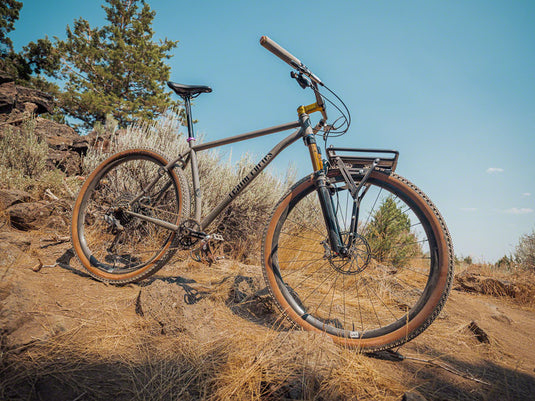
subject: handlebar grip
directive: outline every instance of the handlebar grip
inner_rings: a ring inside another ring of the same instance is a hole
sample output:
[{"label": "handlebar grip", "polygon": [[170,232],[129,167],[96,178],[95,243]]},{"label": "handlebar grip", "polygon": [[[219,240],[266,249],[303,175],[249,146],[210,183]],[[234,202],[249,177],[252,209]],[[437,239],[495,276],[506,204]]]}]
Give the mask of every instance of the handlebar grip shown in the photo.
[{"label": "handlebar grip", "polygon": [[294,68],[302,65],[301,61],[294,56],[270,38],[266,36],[262,36],[260,39],[260,44],[265,48],[284,61]]}]

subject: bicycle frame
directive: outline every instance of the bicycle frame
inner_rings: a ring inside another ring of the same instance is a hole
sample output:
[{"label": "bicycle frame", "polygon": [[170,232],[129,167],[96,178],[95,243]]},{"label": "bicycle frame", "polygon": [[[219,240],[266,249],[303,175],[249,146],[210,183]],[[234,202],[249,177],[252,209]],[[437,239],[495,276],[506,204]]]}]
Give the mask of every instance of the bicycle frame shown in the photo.
[{"label": "bicycle frame", "polygon": [[[285,148],[302,138],[309,150],[318,188],[318,194],[326,223],[329,228],[329,237],[333,251],[338,252],[345,248],[335,216],[334,209],[326,183],[325,174],[323,170],[323,163],[315,141],[314,135],[324,125],[324,119],[320,121],[313,129],[306,111],[311,110],[314,105],[298,107],[299,120],[297,121],[205,143],[196,145],[192,143],[195,139],[193,130],[190,123],[188,126],[190,149],[181,154],[165,166],[168,171],[178,165],[183,169],[191,162],[193,186],[195,201],[195,221],[199,222],[201,231],[207,228],[215,219]],[[202,197],[196,153],[221,146],[280,132],[295,128],[299,128],[283,139],[270,150],[239,182],[218,205],[211,210],[200,222]],[[179,231],[179,226],[165,221],[126,210],[128,214],[153,223],[174,231]],[[140,199],[154,186],[161,176],[159,175],[130,203],[134,203]],[[190,122],[190,113],[187,113],[188,117],[188,122]]]},{"label": "bicycle frame", "polygon": [[[199,223],[201,232],[207,228],[215,219],[285,148],[302,138],[309,150],[320,203],[326,225],[328,229],[331,248],[335,253],[345,255],[347,248],[342,238],[338,222],[335,216],[334,206],[332,201],[323,167],[323,161],[317,147],[314,134],[324,127],[327,117],[322,100],[315,85],[316,102],[307,106],[299,106],[297,110],[300,119],[297,121],[201,144],[194,145],[195,136],[191,114],[191,106],[190,97],[184,97],[187,120],[189,149],[181,154],[164,167],[168,171],[178,165],[184,170],[190,161],[191,163],[195,210],[194,220]],[[200,185],[198,165],[196,156],[197,152],[214,148],[291,129],[298,128],[298,130],[284,138],[261,159],[246,176],[242,178],[223,200],[201,220],[202,191]],[[126,213],[153,223],[174,231],[179,231],[180,227],[172,223],[126,210]],[[156,183],[163,174],[159,174],[130,204],[133,204],[141,199]],[[309,113],[321,111],[323,117],[313,129],[311,125]]]},{"label": "bicycle frame", "polygon": [[[195,220],[200,222],[201,230],[206,229],[213,221],[259,174],[286,148],[301,138],[313,133],[314,131],[310,125],[310,121],[307,114],[302,114],[299,121],[288,123],[217,140],[196,145],[192,144],[194,137],[191,131],[189,141],[190,145],[190,149],[180,155],[169,163],[165,168],[172,168],[178,163],[182,164],[182,168],[186,167],[189,161],[191,164],[194,196],[195,202]],[[280,132],[292,129],[299,128],[291,134],[287,136],[278,143],[254,166],[250,172],[241,179],[237,185],[233,187],[226,197],[201,220],[201,208],[202,194],[200,186],[197,160],[196,156],[197,152],[215,148],[221,146]]]}]

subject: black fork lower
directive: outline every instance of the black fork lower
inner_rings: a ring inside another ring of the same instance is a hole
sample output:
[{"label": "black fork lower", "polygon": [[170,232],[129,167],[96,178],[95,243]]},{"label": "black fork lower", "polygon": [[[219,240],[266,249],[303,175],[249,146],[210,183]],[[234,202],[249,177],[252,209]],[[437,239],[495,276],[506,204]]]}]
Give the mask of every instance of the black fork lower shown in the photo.
[{"label": "black fork lower", "polygon": [[347,253],[347,248],[345,245],[342,237],[338,220],[336,216],[335,210],[330,190],[327,184],[327,179],[323,171],[318,171],[316,179],[316,183],[317,191],[325,223],[327,228],[329,241],[331,248],[331,252],[338,255],[345,256]]}]

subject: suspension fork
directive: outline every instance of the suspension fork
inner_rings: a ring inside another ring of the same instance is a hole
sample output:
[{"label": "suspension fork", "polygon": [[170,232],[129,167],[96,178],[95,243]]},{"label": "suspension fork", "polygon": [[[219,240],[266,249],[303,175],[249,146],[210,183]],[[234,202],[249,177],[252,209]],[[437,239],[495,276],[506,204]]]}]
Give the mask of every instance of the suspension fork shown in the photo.
[{"label": "suspension fork", "polygon": [[347,251],[342,238],[338,221],[336,217],[335,210],[323,165],[323,162],[314,136],[315,132],[319,130],[323,123],[323,119],[314,130],[311,126],[308,115],[304,113],[305,110],[297,109],[304,112],[298,115],[304,130],[304,135],[303,139],[306,146],[308,147],[314,172],[314,179],[317,192],[324,219],[328,232],[328,236],[332,252],[336,254],[346,255]]},{"label": "suspension fork", "polygon": [[330,190],[327,185],[327,180],[324,171],[319,171],[315,178],[315,184],[325,223],[327,228],[329,241],[331,246],[331,250],[336,254],[339,254],[343,256],[347,254],[347,248],[344,244],[338,220],[336,216],[335,209]]}]

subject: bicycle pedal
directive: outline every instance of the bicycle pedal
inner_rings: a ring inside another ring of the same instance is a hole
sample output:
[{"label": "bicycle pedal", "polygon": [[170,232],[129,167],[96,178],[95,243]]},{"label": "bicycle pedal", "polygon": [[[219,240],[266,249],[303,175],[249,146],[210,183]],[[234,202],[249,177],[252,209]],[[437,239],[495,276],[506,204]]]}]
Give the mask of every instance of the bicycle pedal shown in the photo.
[{"label": "bicycle pedal", "polygon": [[225,241],[223,236],[220,234],[216,233],[209,235],[210,239],[209,237],[210,240],[222,242]]},{"label": "bicycle pedal", "polygon": [[201,241],[201,245],[191,250],[190,253],[191,258],[197,262],[206,263],[210,266],[220,260],[224,259],[224,256],[219,256],[220,250],[217,245],[214,249],[213,243],[218,239],[211,237],[213,236],[209,236]]}]

